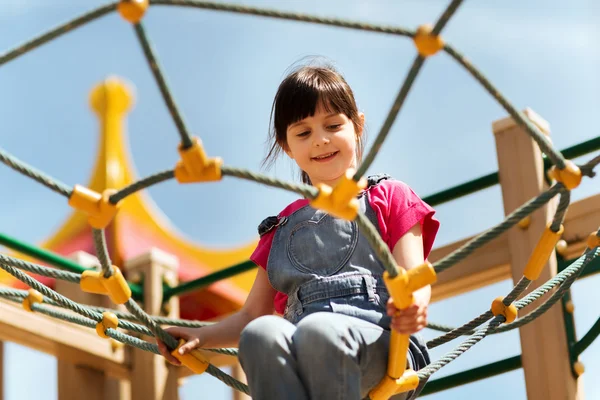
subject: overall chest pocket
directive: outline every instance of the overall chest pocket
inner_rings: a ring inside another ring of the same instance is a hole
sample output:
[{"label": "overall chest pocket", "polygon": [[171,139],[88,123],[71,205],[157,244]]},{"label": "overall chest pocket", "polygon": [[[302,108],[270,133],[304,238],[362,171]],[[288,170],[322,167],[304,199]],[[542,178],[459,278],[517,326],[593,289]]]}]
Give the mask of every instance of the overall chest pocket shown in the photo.
[{"label": "overall chest pocket", "polygon": [[289,259],[294,267],[302,272],[326,276],[332,275],[339,271],[349,260],[356,247],[358,239],[358,231],[356,223],[332,217],[324,212],[316,218],[299,223],[294,227],[288,240],[287,250]]}]

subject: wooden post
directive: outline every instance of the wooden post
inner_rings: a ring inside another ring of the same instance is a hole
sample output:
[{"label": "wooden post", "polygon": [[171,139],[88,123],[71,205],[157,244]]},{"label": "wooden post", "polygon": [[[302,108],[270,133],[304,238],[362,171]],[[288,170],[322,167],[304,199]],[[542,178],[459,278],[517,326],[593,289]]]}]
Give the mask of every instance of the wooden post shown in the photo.
[{"label": "wooden post", "polygon": [[4,342],[0,340],[0,400],[4,400],[4,367],[3,369],[4,363]]},{"label": "wooden post", "polygon": [[[115,379],[106,375],[104,371],[62,360],[58,357],[57,364],[58,392],[58,398],[62,400],[78,399],[95,400],[130,400],[128,382]],[[82,304],[110,308],[115,308],[107,296],[87,293],[80,289],[79,285],[61,280],[56,280],[56,291],[74,301]],[[68,257],[84,267],[92,267],[100,265],[97,258],[85,252],[76,252]],[[106,346],[110,348],[111,342],[107,338]]]},{"label": "wooden post", "polygon": [[[240,382],[247,383],[246,377],[244,372],[239,362],[237,362],[231,366],[232,377],[240,381]],[[233,393],[233,400],[251,400],[251,397],[240,391],[232,389]]]},{"label": "wooden post", "polygon": [[[560,302],[538,319],[520,328],[520,335],[523,366],[528,400],[570,400],[583,398],[583,390],[578,391],[578,383],[571,372],[563,315]],[[493,123],[493,131],[495,136],[500,178],[505,214],[508,214],[549,187],[545,184],[542,154],[536,142],[511,118],[506,118]],[[515,227],[508,232],[512,276],[514,284],[521,278],[526,264],[548,222],[552,220],[558,199],[557,195],[551,202],[531,215],[530,223],[527,228]],[[557,263],[554,253],[543,270],[538,280],[532,283],[528,292],[534,289],[552,277],[557,273]],[[549,124],[530,109],[526,109],[524,114],[543,132],[549,136]],[[520,317],[526,314],[525,310],[520,310]]]},{"label": "wooden post", "polygon": [[[171,285],[177,284],[177,274],[178,262],[175,257],[156,249],[150,251],[126,262],[125,269],[131,281],[143,281],[144,298],[142,308],[149,314],[155,316],[161,315],[175,318],[179,317],[179,308],[177,298],[173,298],[166,303],[164,308],[162,304],[163,282],[167,281]],[[177,367],[171,365],[161,356],[133,348],[132,353],[133,368],[131,385],[132,391],[132,400],[178,400],[178,374]],[[154,343],[155,339],[151,337],[143,337],[143,339]]]}]

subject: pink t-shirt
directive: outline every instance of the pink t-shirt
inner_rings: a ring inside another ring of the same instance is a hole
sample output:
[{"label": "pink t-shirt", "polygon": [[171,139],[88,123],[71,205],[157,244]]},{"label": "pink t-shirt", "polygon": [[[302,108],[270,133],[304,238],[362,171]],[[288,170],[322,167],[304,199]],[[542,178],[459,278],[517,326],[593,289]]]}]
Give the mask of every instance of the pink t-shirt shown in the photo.
[{"label": "pink t-shirt", "polygon": [[[424,253],[424,258],[427,258],[432,248],[440,223],[434,217],[435,212],[433,208],[419,198],[409,186],[400,181],[388,179],[383,181],[376,185],[366,189],[369,203],[376,213],[382,238],[392,252],[397,241],[417,223],[421,225]],[[261,237],[257,246],[250,258],[254,263],[266,270],[269,255],[276,228]],[[288,216],[309,203],[308,199],[300,199],[290,204],[280,213],[279,217]],[[287,295],[277,292],[274,299],[275,310],[281,315],[284,311],[287,300]]]}]

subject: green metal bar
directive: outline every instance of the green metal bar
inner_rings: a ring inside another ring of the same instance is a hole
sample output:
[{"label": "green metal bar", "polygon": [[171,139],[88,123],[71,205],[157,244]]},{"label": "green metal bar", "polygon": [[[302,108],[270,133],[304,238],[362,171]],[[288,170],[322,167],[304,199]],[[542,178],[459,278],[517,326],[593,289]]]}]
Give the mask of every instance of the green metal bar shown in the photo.
[{"label": "green metal bar", "polygon": [[522,367],[522,361],[520,355],[465,371],[460,372],[452,375],[430,381],[426,384],[420,395],[423,396],[456,387],[515,370]]},{"label": "green metal bar", "polygon": [[575,323],[573,313],[567,310],[567,305],[572,301],[571,296],[571,292],[569,289],[565,294],[561,300],[562,309],[564,321],[570,364],[571,373],[574,378],[577,378],[577,374],[574,368],[574,364],[577,360],[577,355],[574,350],[575,346],[577,343],[577,337]]},{"label": "green metal bar", "polygon": [[[475,179],[459,185],[441,191],[423,198],[424,201],[433,206],[448,202],[468,195],[493,186],[499,183],[499,178],[498,171]],[[560,151],[566,159],[570,159],[578,157],[600,149],[600,135],[599,137],[583,142]],[[550,160],[545,157],[544,162],[546,170],[552,165]]]},{"label": "green metal bar", "polygon": [[[49,251],[23,242],[4,234],[0,233],[0,244],[41,261],[62,269],[79,274],[86,270],[92,269],[81,266],[71,260]],[[138,300],[142,298],[142,290],[140,286],[132,283],[128,283],[132,291],[133,297]]]},{"label": "green metal bar", "polygon": [[439,192],[423,198],[424,201],[432,206],[434,206],[460,198],[476,192],[493,186],[499,183],[499,174],[496,172],[475,179]]},{"label": "green metal bar", "polygon": [[163,294],[164,301],[168,300],[173,296],[196,290],[221,280],[226,279],[231,277],[256,268],[256,264],[251,261],[246,261],[205,276],[165,290]]},{"label": "green metal bar", "polygon": [[[595,274],[600,273],[600,257],[596,257],[591,260],[582,272],[578,278],[579,279],[590,276]],[[575,258],[570,260],[565,260],[559,257],[558,258],[558,263],[557,267],[559,272],[563,270],[576,260]]]},{"label": "green metal bar", "polygon": [[573,352],[576,357],[585,351],[594,341],[600,334],[600,316],[598,319],[585,335],[573,346]]}]

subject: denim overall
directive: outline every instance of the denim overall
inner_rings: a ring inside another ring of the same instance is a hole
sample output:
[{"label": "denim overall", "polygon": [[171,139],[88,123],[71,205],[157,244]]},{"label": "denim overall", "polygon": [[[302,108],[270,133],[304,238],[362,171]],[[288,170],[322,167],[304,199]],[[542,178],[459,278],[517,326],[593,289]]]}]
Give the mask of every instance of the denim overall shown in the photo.
[{"label": "denim overall", "polygon": [[[278,218],[276,228],[268,260],[267,271],[270,283],[274,289],[287,295],[288,299],[283,318],[269,316],[260,318],[250,323],[242,333],[240,344],[240,360],[247,375],[253,399],[361,399],[385,374],[389,344],[390,319],[386,314],[386,306],[389,296],[383,280],[384,267],[374,254],[366,238],[361,234],[356,222],[339,219],[307,205],[287,217]],[[430,363],[426,347],[420,336],[412,336],[407,360],[411,368],[417,370]],[[359,197],[360,211],[378,228],[377,217],[364,191]],[[391,397],[395,399],[415,398],[423,384],[415,391]],[[389,176],[376,176],[368,178],[369,186],[375,185]],[[271,351],[276,352],[272,367],[265,359]],[[288,378],[283,371],[291,367],[296,370]],[[253,365],[252,357],[258,357],[260,363]]]}]

